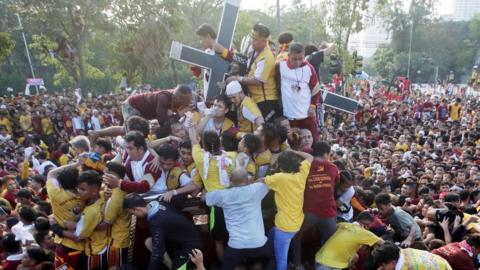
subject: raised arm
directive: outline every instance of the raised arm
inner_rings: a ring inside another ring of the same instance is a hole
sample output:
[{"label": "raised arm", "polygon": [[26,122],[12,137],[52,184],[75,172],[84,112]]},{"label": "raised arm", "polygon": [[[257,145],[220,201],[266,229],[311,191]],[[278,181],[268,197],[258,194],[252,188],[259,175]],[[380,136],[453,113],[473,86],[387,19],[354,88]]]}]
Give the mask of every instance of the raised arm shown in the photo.
[{"label": "raised arm", "polygon": [[77,161],[73,163],[62,166],[54,169],[50,171],[49,172],[47,176],[47,182],[48,180],[48,179],[57,178],[59,174],[63,171],[68,168],[76,168],[82,165],[84,161],[84,159],[83,157],[79,157],[78,161]]},{"label": "raised arm", "polygon": [[209,113],[202,118],[200,122],[196,128],[196,132],[199,134],[202,134],[209,120],[213,118],[214,114],[214,110],[210,110],[210,113]]},{"label": "raised arm", "polygon": [[94,142],[97,138],[102,137],[106,137],[110,136],[114,137],[118,136],[122,136],[126,134],[126,130],[124,126],[112,126],[99,130],[92,130],[88,131],[88,135],[89,135],[91,141]]},{"label": "raised arm", "polygon": [[311,155],[305,152],[299,151],[291,150],[289,150],[293,152],[304,159],[310,161],[308,162],[312,162],[314,157]]},{"label": "raised arm", "polygon": [[188,128],[189,135],[189,139],[190,139],[192,145],[198,144],[199,143],[197,135],[197,131],[194,125],[190,125]]}]

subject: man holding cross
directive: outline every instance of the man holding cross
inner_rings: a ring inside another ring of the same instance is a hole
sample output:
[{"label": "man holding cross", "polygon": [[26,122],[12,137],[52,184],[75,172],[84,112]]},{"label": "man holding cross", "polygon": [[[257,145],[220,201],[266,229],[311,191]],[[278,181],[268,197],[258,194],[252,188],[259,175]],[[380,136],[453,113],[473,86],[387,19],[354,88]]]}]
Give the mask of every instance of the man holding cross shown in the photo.
[{"label": "man holding cross", "polygon": [[[266,121],[272,121],[276,118],[277,114],[278,95],[276,87],[275,74],[275,56],[268,46],[268,41],[270,34],[269,28],[259,22],[253,26],[253,29],[251,34],[252,40],[252,50],[249,54],[249,58],[247,66],[248,76],[243,77],[239,76],[232,76],[228,78],[226,82],[227,84],[234,80],[238,81],[243,85],[248,86],[248,91],[251,97],[257,104],[262,114]],[[220,53],[228,59],[233,58],[233,50],[227,50],[218,44],[214,44],[214,48],[217,53]]]},{"label": "man holding cross", "polygon": [[[201,41],[202,49],[203,47],[205,53],[212,55],[216,54],[215,53],[212,48],[216,41],[217,35],[215,31],[211,25],[207,24],[202,24],[197,28],[196,33],[197,36],[200,37]],[[195,77],[199,78],[203,71],[203,76],[204,84],[203,82],[204,87],[203,94],[205,98],[208,96],[208,83],[210,76],[209,71],[201,68],[197,66],[191,66],[190,68]]]}]

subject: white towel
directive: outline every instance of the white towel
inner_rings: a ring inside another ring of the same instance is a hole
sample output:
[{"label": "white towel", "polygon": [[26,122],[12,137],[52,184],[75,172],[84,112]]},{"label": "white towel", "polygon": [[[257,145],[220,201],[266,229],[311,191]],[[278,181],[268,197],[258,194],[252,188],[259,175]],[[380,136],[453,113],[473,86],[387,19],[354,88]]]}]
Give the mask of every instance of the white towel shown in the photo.
[{"label": "white towel", "polygon": [[144,175],[144,170],[145,168],[144,163],[148,157],[149,156],[149,152],[145,152],[144,156],[143,157],[140,161],[133,161],[132,159],[131,164],[132,174],[135,181],[137,181],[141,180]]},{"label": "white towel", "polygon": [[227,169],[232,165],[232,160],[227,156],[226,152],[222,151],[222,154],[213,156],[208,151],[204,151],[203,178],[205,180],[206,180],[208,176],[208,172],[209,164],[211,158],[215,158],[219,172],[220,184],[225,187],[229,187],[230,185],[230,181]]}]

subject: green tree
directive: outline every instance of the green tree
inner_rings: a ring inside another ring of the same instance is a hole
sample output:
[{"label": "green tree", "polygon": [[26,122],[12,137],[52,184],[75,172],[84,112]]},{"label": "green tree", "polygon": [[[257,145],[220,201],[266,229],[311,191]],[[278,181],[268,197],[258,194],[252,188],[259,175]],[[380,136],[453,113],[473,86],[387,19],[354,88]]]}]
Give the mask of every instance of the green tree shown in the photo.
[{"label": "green tree", "polygon": [[73,0],[69,1],[55,0],[36,1],[32,0],[18,0],[16,3],[17,10],[29,25],[37,27],[35,33],[42,33],[39,37],[35,37],[32,45],[41,56],[44,61],[49,57],[54,56],[57,68],[62,67],[77,87],[83,87],[87,74],[87,70],[92,68],[87,62],[88,48],[88,43],[97,31],[102,31],[108,23],[106,14],[110,8],[110,1],[106,0]]},{"label": "green tree", "polygon": [[351,34],[360,32],[364,27],[364,15],[368,8],[368,0],[327,0],[325,4],[328,8],[327,23],[333,33],[336,43],[345,50],[347,49]]},{"label": "green tree", "polygon": [[12,52],[15,47],[15,42],[11,37],[9,33],[1,32],[0,33],[0,62],[7,58]]}]

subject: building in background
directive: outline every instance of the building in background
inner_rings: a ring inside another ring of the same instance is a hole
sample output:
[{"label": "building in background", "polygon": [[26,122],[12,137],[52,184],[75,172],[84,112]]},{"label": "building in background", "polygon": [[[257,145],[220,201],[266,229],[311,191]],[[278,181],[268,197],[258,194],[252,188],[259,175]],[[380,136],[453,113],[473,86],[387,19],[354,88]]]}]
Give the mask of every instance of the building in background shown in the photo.
[{"label": "building in background", "polygon": [[377,48],[382,44],[390,44],[390,37],[389,32],[385,29],[384,24],[382,20],[379,16],[375,16],[376,12],[375,8],[378,0],[370,0],[369,5],[367,19],[365,22],[366,28],[358,33],[354,34],[350,37],[348,48],[350,51],[355,50],[359,53],[357,54],[367,58],[372,57]]},{"label": "building in background", "polygon": [[480,13],[480,0],[450,0],[451,2],[451,9],[453,11],[442,18],[446,20],[461,21],[467,21],[471,19],[476,13]]}]

